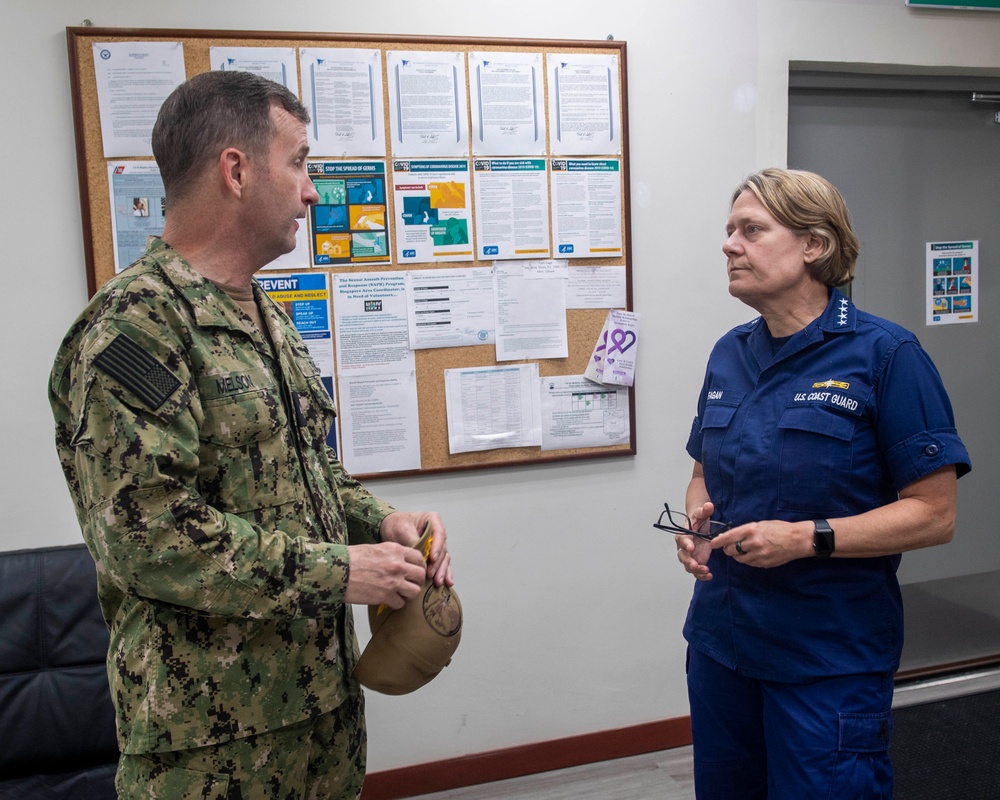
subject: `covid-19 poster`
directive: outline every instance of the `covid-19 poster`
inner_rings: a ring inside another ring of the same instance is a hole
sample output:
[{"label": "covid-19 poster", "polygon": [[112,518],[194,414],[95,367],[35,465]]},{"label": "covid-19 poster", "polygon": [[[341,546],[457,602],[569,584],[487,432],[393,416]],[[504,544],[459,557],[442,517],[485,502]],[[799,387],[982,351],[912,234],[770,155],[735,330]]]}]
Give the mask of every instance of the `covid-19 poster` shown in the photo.
[{"label": "covid-19 poster", "polygon": [[978,321],[978,281],[979,263],[978,240],[967,241],[927,242],[926,247],[927,273],[927,325],[957,324]]},{"label": "covid-19 poster", "polygon": [[307,168],[319,198],[310,210],[310,219],[312,266],[326,266],[384,263],[390,262],[389,233],[387,222],[385,161],[308,161]]}]

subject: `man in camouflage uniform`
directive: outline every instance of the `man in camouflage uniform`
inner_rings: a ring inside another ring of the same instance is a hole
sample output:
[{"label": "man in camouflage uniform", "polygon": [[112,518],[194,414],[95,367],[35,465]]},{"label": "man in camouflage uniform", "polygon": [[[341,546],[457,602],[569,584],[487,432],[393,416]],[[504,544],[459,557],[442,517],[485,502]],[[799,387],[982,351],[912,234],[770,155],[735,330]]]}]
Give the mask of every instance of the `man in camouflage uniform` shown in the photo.
[{"label": "man in camouflage uniform", "polygon": [[[116,782],[122,798],[356,798],[366,767],[363,696],[351,673],[358,654],[349,604],[385,604],[396,609],[418,593],[427,574],[439,584],[452,582],[445,530],[437,514],[397,512],[347,475],[326,440],[336,412],[305,346],[284,312],[251,280],[254,272],[294,246],[297,223],[317,197],[305,169],[307,112],[285,88],[245,72],[211,72],[182,84],[163,105],[153,133],[153,149],[163,177],[168,211],[162,238],[152,240],[144,257],[102,287],[65,337],[49,382],[58,451],[87,545],[97,562],[100,602],[112,632],[108,668],[122,754]],[[435,534],[429,564],[411,546],[426,523]]]}]

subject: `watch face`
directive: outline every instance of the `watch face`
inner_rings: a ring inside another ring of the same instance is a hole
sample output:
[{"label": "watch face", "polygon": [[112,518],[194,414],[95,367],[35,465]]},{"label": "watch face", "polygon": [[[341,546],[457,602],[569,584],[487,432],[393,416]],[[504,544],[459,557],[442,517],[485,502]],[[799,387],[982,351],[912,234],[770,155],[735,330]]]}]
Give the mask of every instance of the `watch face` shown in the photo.
[{"label": "watch face", "polygon": [[826,520],[816,520],[814,524],[815,529],[813,546],[817,556],[828,556],[834,552],[834,532]]}]

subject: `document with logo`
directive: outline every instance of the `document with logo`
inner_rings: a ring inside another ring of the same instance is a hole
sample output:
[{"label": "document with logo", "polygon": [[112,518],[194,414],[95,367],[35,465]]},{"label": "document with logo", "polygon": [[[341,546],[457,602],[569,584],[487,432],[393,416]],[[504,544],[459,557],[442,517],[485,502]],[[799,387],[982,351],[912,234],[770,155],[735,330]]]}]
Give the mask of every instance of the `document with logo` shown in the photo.
[{"label": "document with logo", "polygon": [[420,349],[493,344],[495,340],[493,272],[491,268],[475,268],[413,270],[406,273],[405,278],[409,325],[409,341],[411,349]]},{"label": "document with logo", "polygon": [[459,157],[468,155],[468,117],[465,55],[461,52],[429,51],[387,51],[386,56],[390,107],[391,147],[394,156],[421,157]]},{"label": "document with logo", "polygon": [[553,159],[551,165],[553,234],[555,254],[560,257],[584,258],[593,257],[620,257],[623,252],[622,184],[619,161],[615,159]]},{"label": "document with logo", "polygon": [[375,374],[391,372],[407,372],[415,370],[415,358],[408,341],[408,324],[404,274],[400,272],[377,273],[339,273],[334,275],[333,305],[335,318],[337,374],[342,377],[348,374]]},{"label": "document with logo", "polygon": [[342,264],[388,263],[390,259],[389,230],[387,224],[388,203],[386,193],[385,162],[380,160],[350,161],[308,160],[307,170],[318,195],[317,201],[309,210],[310,240],[313,266],[326,266]]},{"label": "document with logo", "polygon": [[249,72],[280,84],[298,96],[298,78],[294,48],[264,47],[212,46],[210,50],[210,62],[213,69],[224,71],[231,71],[235,70]]},{"label": "document with logo", "polygon": [[481,259],[510,259],[543,258],[550,256],[548,193],[545,159],[475,158],[476,236],[477,250]]},{"label": "document with logo", "polygon": [[472,103],[471,107],[473,128],[472,150],[475,155],[537,156],[545,155],[545,117],[543,105],[544,88],[541,53],[498,52],[470,52],[468,56]]},{"label": "document with logo", "polygon": [[550,152],[554,155],[604,155],[621,153],[621,106],[618,55],[563,53],[547,55],[550,134]]},{"label": "document with logo", "polygon": [[386,150],[384,127],[382,64],[380,51],[372,49],[302,48],[300,55],[304,103],[310,114],[311,121],[308,127],[309,144],[313,155],[342,157],[385,156]]},{"label": "document with logo", "polygon": [[152,156],[151,134],[159,109],[168,95],[186,78],[182,42],[114,42],[92,43],[102,136],[105,158]]},{"label": "document with logo", "polygon": [[587,379],[606,385],[632,386],[634,382],[640,315],[636,312],[614,309],[608,312],[603,328],[584,374]]},{"label": "document with logo", "polygon": [[378,273],[342,273],[334,275],[333,301],[336,336],[336,353],[343,462],[351,472],[383,472],[418,469],[420,465],[420,447],[415,358],[408,344],[407,311],[404,275],[398,272]]},{"label": "document with logo", "polygon": [[402,264],[447,261],[468,261],[473,259],[472,228],[471,180],[468,160],[413,160],[393,159],[393,183],[397,261]]}]

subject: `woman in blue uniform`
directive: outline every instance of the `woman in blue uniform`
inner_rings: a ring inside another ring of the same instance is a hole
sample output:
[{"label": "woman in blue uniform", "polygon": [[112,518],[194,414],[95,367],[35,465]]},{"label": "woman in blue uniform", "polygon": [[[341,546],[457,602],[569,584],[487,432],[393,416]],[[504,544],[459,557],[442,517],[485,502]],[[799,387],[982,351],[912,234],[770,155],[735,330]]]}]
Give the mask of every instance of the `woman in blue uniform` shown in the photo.
[{"label": "woman in blue uniform", "polygon": [[696,460],[685,504],[694,530],[710,519],[732,526],[712,540],[677,534],[678,559],[697,580],[685,627],[697,797],[703,799],[892,798],[892,773],[888,755],[893,678],[902,650],[903,615],[896,573],[901,552],[948,542],[954,534],[957,478],[970,470],[969,456],[955,429],[951,406],[938,372],[911,332],[859,310],[836,288],[851,281],[859,248],[843,199],[830,183],[813,173],[768,169],[749,177],[734,191],[725,244],[730,293],[761,315],[724,335],[711,354],[686,452]]}]

